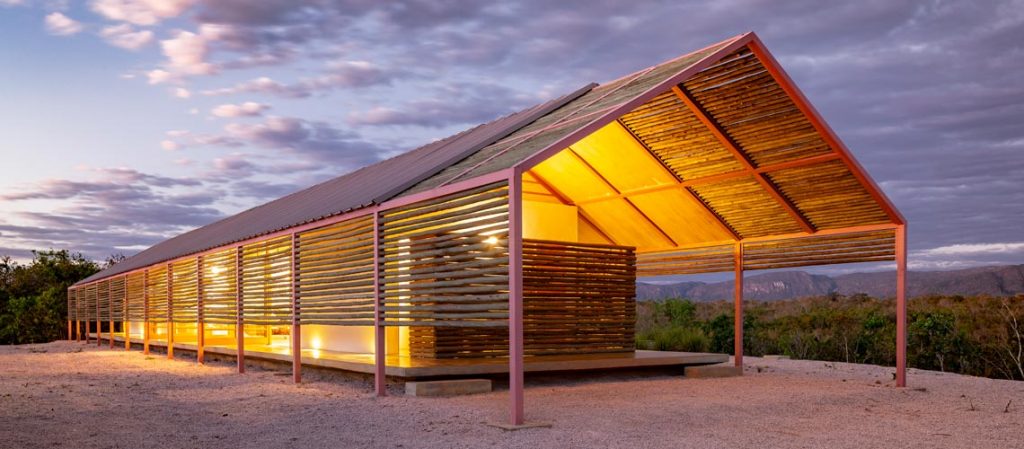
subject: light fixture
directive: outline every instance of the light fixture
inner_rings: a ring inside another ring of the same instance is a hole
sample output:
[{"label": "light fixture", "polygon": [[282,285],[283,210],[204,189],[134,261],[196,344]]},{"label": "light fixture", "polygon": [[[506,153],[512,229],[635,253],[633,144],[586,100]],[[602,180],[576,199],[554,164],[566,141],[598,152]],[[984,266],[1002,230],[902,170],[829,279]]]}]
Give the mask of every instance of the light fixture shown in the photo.
[{"label": "light fixture", "polygon": [[499,240],[496,236],[491,236],[486,239],[485,240],[486,243],[493,246],[498,244]]}]

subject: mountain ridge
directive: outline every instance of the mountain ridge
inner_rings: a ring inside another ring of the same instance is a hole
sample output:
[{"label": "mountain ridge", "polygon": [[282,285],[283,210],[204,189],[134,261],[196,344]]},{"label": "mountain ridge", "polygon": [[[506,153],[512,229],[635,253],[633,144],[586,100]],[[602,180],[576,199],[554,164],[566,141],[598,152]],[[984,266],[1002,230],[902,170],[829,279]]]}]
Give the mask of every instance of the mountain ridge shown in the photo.
[{"label": "mountain ridge", "polygon": [[[877,298],[893,297],[895,293],[895,271],[862,272],[833,276],[813,274],[802,271],[782,271],[750,275],[744,277],[744,298],[754,300],[778,300],[813,296],[865,294]],[[1016,265],[997,265],[946,271],[909,271],[907,278],[908,297],[915,297],[933,294],[1010,296],[1024,293],[1024,264]],[[698,301],[709,301],[733,298],[734,281],[727,281],[710,283],[691,281],[667,284],[637,283],[637,299],[650,300],[669,298],[686,298]]]}]

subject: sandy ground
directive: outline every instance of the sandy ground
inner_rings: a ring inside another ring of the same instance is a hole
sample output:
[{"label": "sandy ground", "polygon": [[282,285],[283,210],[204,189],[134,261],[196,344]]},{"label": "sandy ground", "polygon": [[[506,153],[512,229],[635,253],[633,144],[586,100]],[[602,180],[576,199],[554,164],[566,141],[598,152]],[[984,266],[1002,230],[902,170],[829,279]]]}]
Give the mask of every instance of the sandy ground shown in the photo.
[{"label": "sandy ground", "polygon": [[374,398],[366,380],[310,380],[296,387],[286,372],[255,370],[239,376],[227,362],[198,366],[192,362],[65,342],[50,344],[0,347],[0,448],[128,448],[441,447],[513,447],[644,448],[648,447],[909,448],[967,447],[978,448],[1024,448],[1024,383],[911,370],[911,389],[893,388],[891,368],[806,361],[749,359],[746,376],[721,379],[685,379],[674,375],[629,379],[568,379],[563,382],[526,383],[527,420],[552,423],[552,427],[507,432],[485,424],[506,419],[507,391],[446,399],[403,397],[396,388],[391,397]]}]

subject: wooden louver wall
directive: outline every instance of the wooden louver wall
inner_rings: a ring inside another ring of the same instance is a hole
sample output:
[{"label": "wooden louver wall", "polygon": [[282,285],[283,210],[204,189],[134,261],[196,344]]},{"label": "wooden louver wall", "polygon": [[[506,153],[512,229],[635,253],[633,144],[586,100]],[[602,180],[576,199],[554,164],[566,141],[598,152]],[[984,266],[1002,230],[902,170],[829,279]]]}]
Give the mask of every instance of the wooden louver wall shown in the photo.
[{"label": "wooden louver wall", "polygon": [[881,231],[825,236],[815,236],[797,239],[767,241],[744,244],[743,257],[743,269],[764,269],[787,268],[817,265],[862,262],[891,261],[895,259],[895,230],[883,230]]},{"label": "wooden louver wall", "polygon": [[225,251],[210,254],[203,256],[201,265],[202,273],[201,279],[202,289],[202,315],[204,323],[225,324],[235,324],[237,319],[236,292],[237,277],[235,270],[236,264],[235,260],[237,251],[233,248]]},{"label": "wooden louver wall", "polygon": [[145,301],[145,294],[144,290],[145,280],[145,272],[136,272],[127,275],[126,280],[126,321],[137,322],[143,322],[146,318]]},{"label": "wooden louver wall", "polygon": [[97,283],[96,290],[96,312],[97,314],[96,319],[100,321],[106,322],[110,320],[110,296],[109,294],[110,280],[105,280]]},{"label": "wooden louver wall", "polygon": [[382,213],[380,218],[382,273],[382,322],[386,325],[478,327],[507,327],[508,311],[508,224],[509,212],[507,183],[497,183],[426,201]]},{"label": "wooden louver wall", "polygon": [[285,236],[247,245],[242,248],[241,273],[242,314],[245,324],[268,325],[291,324],[291,236]]},{"label": "wooden louver wall", "polygon": [[196,323],[198,319],[198,304],[197,263],[196,259],[185,259],[171,264],[171,320],[176,323]]},{"label": "wooden louver wall", "polygon": [[78,320],[78,300],[77,298],[79,289],[73,288],[68,290],[67,311],[67,320],[74,321]]},{"label": "wooden louver wall", "polygon": [[85,287],[85,299],[83,304],[82,315],[86,321],[97,321],[97,313],[96,309],[97,305],[97,284],[93,283]]},{"label": "wooden louver wall", "polygon": [[120,322],[126,321],[125,309],[126,287],[126,280],[125,276],[118,276],[110,280],[110,297],[109,301],[110,305],[110,320]]},{"label": "wooden louver wall", "polygon": [[[577,354],[632,351],[635,344],[635,253],[632,247],[532,240],[523,240],[524,314],[524,355]],[[410,356],[433,358],[474,358],[508,355],[508,328],[478,327],[412,327],[410,334]]]},{"label": "wooden louver wall", "polygon": [[637,276],[653,276],[721,272],[733,270],[735,265],[734,252],[734,245],[729,244],[653,253],[642,253],[637,256]]},{"label": "wooden louver wall", "polygon": [[364,216],[327,227],[298,234],[296,245],[296,295],[299,323],[304,324],[347,325],[374,325],[373,216]]},{"label": "wooden louver wall", "polygon": [[148,321],[152,323],[163,323],[169,320],[167,280],[167,265],[159,265],[151,267],[147,271],[147,303],[146,312]]},{"label": "wooden louver wall", "polygon": [[524,240],[523,247],[524,319],[524,352],[530,355],[632,351],[635,347],[636,296],[636,258],[634,249],[630,247],[531,240]]}]

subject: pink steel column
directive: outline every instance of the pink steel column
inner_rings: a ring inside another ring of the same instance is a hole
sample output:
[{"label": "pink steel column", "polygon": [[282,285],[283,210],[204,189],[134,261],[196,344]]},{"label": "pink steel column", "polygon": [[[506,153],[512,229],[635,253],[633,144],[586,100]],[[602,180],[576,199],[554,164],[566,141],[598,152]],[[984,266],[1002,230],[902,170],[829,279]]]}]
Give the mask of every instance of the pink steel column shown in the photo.
[{"label": "pink steel column", "polygon": [[743,248],[742,243],[737,242],[734,249],[735,269],[735,288],[734,311],[734,360],[735,366],[742,369],[743,365],[743,336],[744,332],[743,325],[744,321],[742,304],[743,302]]},{"label": "pink steel column", "polygon": [[148,281],[148,270],[143,270],[143,298],[144,302],[143,306],[144,318],[143,347],[144,356],[149,354],[150,337],[149,308]]},{"label": "pink steel column", "polygon": [[510,424],[515,425],[522,425],[524,421],[524,377],[523,314],[522,249],[522,191],[521,174],[517,168],[508,181],[509,197],[509,236],[508,240],[509,264],[509,375],[510,403]]},{"label": "pink steel column", "polygon": [[900,225],[896,228],[895,239],[895,252],[897,269],[896,290],[896,318],[897,322],[896,349],[896,381],[897,387],[906,387],[906,372],[907,320],[906,287],[907,257],[906,225]]},{"label": "pink steel column", "polygon": [[297,235],[293,232],[291,235],[291,249],[290,266],[291,288],[292,328],[291,340],[292,345],[293,379],[294,383],[301,383],[301,329],[299,317],[298,300],[298,294],[296,290],[297,268],[296,260],[297,240]]},{"label": "pink steel column", "polygon": [[243,313],[242,290],[242,273],[241,269],[242,247],[239,245],[236,249],[236,261],[235,265],[236,285],[236,357],[238,373],[245,373],[244,350],[244,328]]},{"label": "pink steel column", "polygon": [[166,341],[167,345],[167,359],[173,359],[174,330],[173,315],[173,294],[172,285],[173,267],[171,263],[167,263],[166,284],[167,308],[166,334],[167,333]]},{"label": "pink steel column", "polygon": [[375,344],[375,369],[374,373],[375,391],[378,397],[387,396],[386,383],[386,336],[385,329],[382,323],[383,317],[381,301],[380,258],[380,243],[379,220],[380,213],[379,210],[373,212],[373,266],[374,316]]},{"label": "pink steel column", "polygon": [[203,287],[202,256],[196,256],[196,267],[197,273],[196,277],[197,305],[197,363],[204,364],[205,329],[203,312],[204,314]]}]

